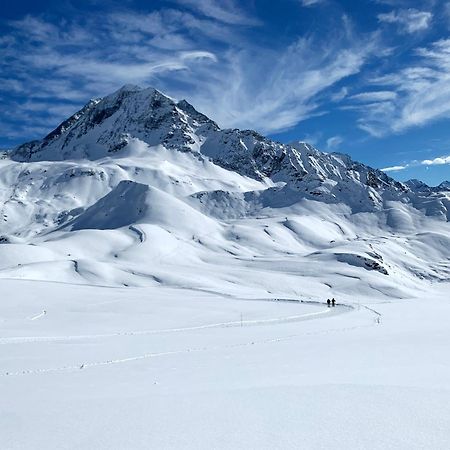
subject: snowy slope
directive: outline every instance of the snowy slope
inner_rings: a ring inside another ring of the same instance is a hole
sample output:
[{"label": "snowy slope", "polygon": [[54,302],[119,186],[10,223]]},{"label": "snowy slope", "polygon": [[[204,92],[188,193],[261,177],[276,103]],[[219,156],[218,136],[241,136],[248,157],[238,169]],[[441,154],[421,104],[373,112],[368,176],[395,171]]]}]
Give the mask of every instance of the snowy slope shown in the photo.
[{"label": "snowy slope", "polygon": [[351,307],[339,306],[332,310],[322,304],[270,301],[270,294],[260,297],[260,291],[240,289],[240,295],[234,298],[188,289],[167,289],[160,286],[141,288],[111,288],[18,280],[0,280],[2,299],[0,303],[0,415],[0,445],[7,449],[162,449],[293,449],[443,450],[449,447],[450,367],[448,360],[449,326],[448,284],[417,292],[421,298],[398,301],[374,298],[365,305],[355,294]]},{"label": "snowy slope", "polygon": [[[25,144],[0,160],[0,438],[0,448],[121,449],[125,448],[312,449],[447,449],[450,436],[447,424],[450,401],[449,333],[450,235],[448,182],[434,189],[414,180],[403,184],[342,154],[324,154],[306,143],[278,144],[252,131],[223,130],[184,101],[177,102],[152,89],[126,86],[108,97],[90,102],[41,141]],[[336,297],[338,306],[328,309],[323,300]]]},{"label": "snowy slope", "polygon": [[[303,283],[317,282],[325,296],[332,289],[346,296],[356,289],[368,296],[375,292],[403,297],[422,282],[449,280],[450,262],[449,194],[442,187],[434,190],[417,182],[398,183],[383,173],[353,161],[347,155],[323,153],[304,143],[285,145],[271,141],[252,131],[220,130],[216,124],[184,101],[176,102],[153,89],[126,86],[109,96],[89,103],[42,140],[20,146],[7,158],[0,161],[1,215],[0,277],[57,280],[63,279],[78,283],[138,286],[152,285],[183,286],[187,279],[195,279],[198,287],[216,291],[226,281],[233,292],[236,285],[258,286],[261,271],[267,272],[263,285],[271,292],[273,280],[286,271],[296,275],[283,287],[291,293],[298,292]],[[342,281],[329,282],[335,273],[341,274]],[[244,280],[240,275],[244,267],[248,274]]]},{"label": "snowy slope", "polygon": [[177,103],[152,88],[144,89],[127,85],[105,98],[91,101],[70,118],[61,124],[41,141],[34,141],[18,147],[13,153],[13,159],[28,161],[76,159],[96,159],[120,152],[126,145],[130,137],[138,138],[151,146],[161,144],[168,148],[175,148],[179,150],[198,149],[199,141],[210,132],[218,129],[217,125],[206,117],[196,111],[185,100]]},{"label": "snowy slope", "polygon": [[386,201],[395,200],[407,202],[443,219],[449,220],[448,198],[435,197],[431,208],[423,206],[422,191],[395,181],[382,172],[353,161],[348,155],[323,153],[302,142],[285,145],[267,139],[252,130],[222,130],[211,120],[197,111],[184,100],[176,102],[153,88],[143,89],[136,86],[125,86],[116,92],[102,99],[90,101],[85,107],[63,123],[41,141],[36,141],[22,145],[13,151],[12,158],[19,161],[34,161],[80,159],[96,160],[126,153],[130,139],[139,139],[150,146],[161,145],[168,149],[191,152],[200,158],[204,155],[220,166],[243,175],[258,179],[270,178],[275,182],[285,183],[297,192],[294,199],[303,198],[314,198],[331,203],[344,203],[350,206],[354,212],[376,210],[384,207]]}]

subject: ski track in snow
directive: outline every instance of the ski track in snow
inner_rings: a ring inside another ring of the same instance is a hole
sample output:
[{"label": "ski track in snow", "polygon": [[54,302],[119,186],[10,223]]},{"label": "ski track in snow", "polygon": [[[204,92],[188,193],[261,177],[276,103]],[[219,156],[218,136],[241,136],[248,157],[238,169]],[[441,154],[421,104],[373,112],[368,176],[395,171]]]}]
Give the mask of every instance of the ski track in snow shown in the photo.
[{"label": "ski track in snow", "polygon": [[47,311],[45,310],[44,309],[41,313],[31,317],[28,317],[28,321],[29,320],[33,321],[41,318],[47,314]]},{"label": "ski track in snow", "polygon": [[[48,342],[74,341],[78,340],[108,338],[123,336],[135,336],[185,332],[219,328],[245,327],[252,326],[279,324],[303,321],[308,319],[333,313],[333,315],[345,313],[343,311],[354,309],[353,305],[339,304],[333,309],[327,308],[322,311],[290,316],[274,318],[250,320],[242,320],[223,322],[187,327],[182,327],[154,330],[145,330],[127,331],[99,334],[56,336],[38,336],[10,337],[0,338],[0,345]],[[270,299],[258,301],[292,302],[321,305],[324,305],[320,302],[308,301],[300,301],[293,299]],[[47,313],[45,311],[29,320],[34,320],[41,317]],[[259,300],[249,300],[253,302]],[[369,309],[377,314],[376,311]]]},{"label": "ski track in snow", "polygon": [[282,342],[305,336],[322,335],[326,334],[350,332],[359,329],[372,327],[381,324],[375,320],[373,324],[360,325],[356,325],[352,327],[347,327],[307,332],[258,340],[248,341],[241,343],[226,345],[206,346],[189,348],[178,350],[159,352],[150,352],[125,358],[104,360],[103,361],[83,362],[78,364],[47,368],[37,369],[25,369],[18,371],[0,373],[0,377],[28,375],[79,370],[96,367],[120,364],[160,357],[202,352],[209,351],[213,351],[242,348],[255,345],[262,345]]},{"label": "ski track in snow", "polygon": [[[223,130],[184,101],[176,102],[155,90],[128,86],[82,109],[45,138],[0,156],[0,212],[1,368],[0,449],[6,448],[296,448],[301,441],[306,448],[433,449],[448,448],[449,383],[448,340],[450,261],[450,183],[433,188],[414,180],[401,185],[384,173],[337,153],[322,153],[306,143],[280,144],[249,130]],[[310,304],[306,307],[252,304],[247,301],[286,301]],[[329,296],[349,303],[330,308],[322,301]],[[154,393],[148,382],[163,381],[165,391]]]},{"label": "ski track in snow", "polygon": [[[376,319],[373,323],[348,327],[305,332],[302,333],[250,341],[234,344],[196,347],[170,351],[158,352],[148,352],[130,357],[89,362],[82,362],[75,364],[55,367],[36,369],[25,369],[17,371],[7,371],[0,374],[0,376],[16,376],[78,370],[87,368],[125,363],[160,357],[227,349],[240,348],[253,345],[261,345],[280,342],[304,336],[319,335],[352,331],[358,329],[372,327],[382,323]],[[341,314],[347,311],[355,310],[354,306],[347,304],[339,304],[334,309],[328,307],[324,310],[305,314],[278,318],[224,322],[190,327],[175,328],[160,330],[150,330],[123,332],[107,334],[71,336],[37,337],[17,337],[0,339],[0,344],[37,343],[114,337],[121,336],[138,336],[154,334],[176,333],[220,328],[237,327],[246,327],[256,325],[272,325],[300,321],[331,314]],[[282,301],[324,305],[320,302],[308,301],[300,301],[293,299],[269,299],[269,301]],[[360,305],[372,313],[376,314],[377,318],[381,316],[378,312],[364,305]]]}]

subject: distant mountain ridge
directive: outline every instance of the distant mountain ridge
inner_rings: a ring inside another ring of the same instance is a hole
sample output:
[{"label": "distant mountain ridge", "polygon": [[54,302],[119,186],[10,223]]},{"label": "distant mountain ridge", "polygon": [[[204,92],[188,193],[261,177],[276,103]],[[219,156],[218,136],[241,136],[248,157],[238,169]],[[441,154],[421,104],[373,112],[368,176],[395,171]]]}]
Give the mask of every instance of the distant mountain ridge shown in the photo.
[{"label": "distant mountain ridge", "polygon": [[116,155],[125,150],[131,140],[138,139],[150,146],[161,145],[168,149],[192,153],[201,158],[207,158],[224,168],[258,180],[270,179],[279,185],[278,190],[287,195],[292,203],[301,198],[310,198],[327,202],[348,204],[354,212],[378,210],[385,207],[385,202],[396,200],[408,203],[430,215],[439,216],[446,220],[450,219],[449,199],[441,193],[448,191],[449,183],[445,182],[435,189],[413,179],[406,183],[397,182],[383,172],[352,160],[348,155],[333,153],[323,153],[306,143],[282,144],[266,138],[253,130],[220,129],[217,124],[184,100],[175,101],[155,89],[126,85],[114,93],[101,99],[91,100],[83,108],[61,124],[41,141],[34,141],[21,145],[12,151],[11,158],[17,161],[55,161],[84,159],[95,160]]}]

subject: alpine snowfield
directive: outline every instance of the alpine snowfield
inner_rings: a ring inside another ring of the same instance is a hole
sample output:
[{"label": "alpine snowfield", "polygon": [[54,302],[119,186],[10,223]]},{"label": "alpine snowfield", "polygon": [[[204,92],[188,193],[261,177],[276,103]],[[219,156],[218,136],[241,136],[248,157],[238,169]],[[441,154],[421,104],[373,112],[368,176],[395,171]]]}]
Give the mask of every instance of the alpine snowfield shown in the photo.
[{"label": "alpine snowfield", "polygon": [[[254,292],[242,288],[242,298],[206,293],[195,289],[137,288],[110,288],[21,280],[2,280],[1,337],[1,437],[3,449],[26,449],[221,448],[299,448],[444,449],[448,447],[450,402],[448,353],[449,331],[448,286],[418,293],[417,298],[390,301],[354,302],[331,309],[322,304],[275,301],[246,297]],[[309,283],[311,295],[316,292],[315,284]]]},{"label": "alpine snowfield", "polygon": [[[416,180],[403,184],[342,154],[325,154],[304,143],[278,144],[251,131],[224,130],[184,101],[176,102],[155,90],[127,86],[103,99],[93,100],[42,140],[22,145],[0,159],[0,445],[1,449],[146,449],[150,448],[285,449],[447,449],[450,444],[450,365],[448,361],[450,337],[450,195],[448,182],[434,189]],[[335,297],[337,306],[328,308],[325,299]]]}]

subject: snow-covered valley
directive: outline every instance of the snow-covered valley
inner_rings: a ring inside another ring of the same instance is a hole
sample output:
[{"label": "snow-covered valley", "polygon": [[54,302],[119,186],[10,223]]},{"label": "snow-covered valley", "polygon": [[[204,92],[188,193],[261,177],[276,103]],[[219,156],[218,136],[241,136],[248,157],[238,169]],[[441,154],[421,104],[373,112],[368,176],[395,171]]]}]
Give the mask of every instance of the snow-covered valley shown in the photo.
[{"label": "snow-covered valley", "polygon": [[[325,154],[304,143],[278,144],[251,131],[223,130],[184,101],[178,103],[154,90],[127,86],[102,100],[93,101],[41,141],[22,145],[0,160],[0,439],[2,448],[134,448],[448,448],[450,432],[446,419],[450,411],[449,319],[450,255],[450,194],[447,183],[433,189],[416,181],[402,184],[341,154]],[[336,297],[337,307],[327,308],[326,298]]]},{"label": "snow-covered valley", "polygon": [[240,299],[186,289],[146,288],[107,288],[32,281],[2,280],[1,328],[1,437],[3,449],[138,448],[346,448],[447,449],[449,436],[448,419],[450,404],[448,352],[448,286],[422,293],[415,299],[366,302],[367,310],[355,296],[352,308],[337,306],[333,309],[318,304]]}]

